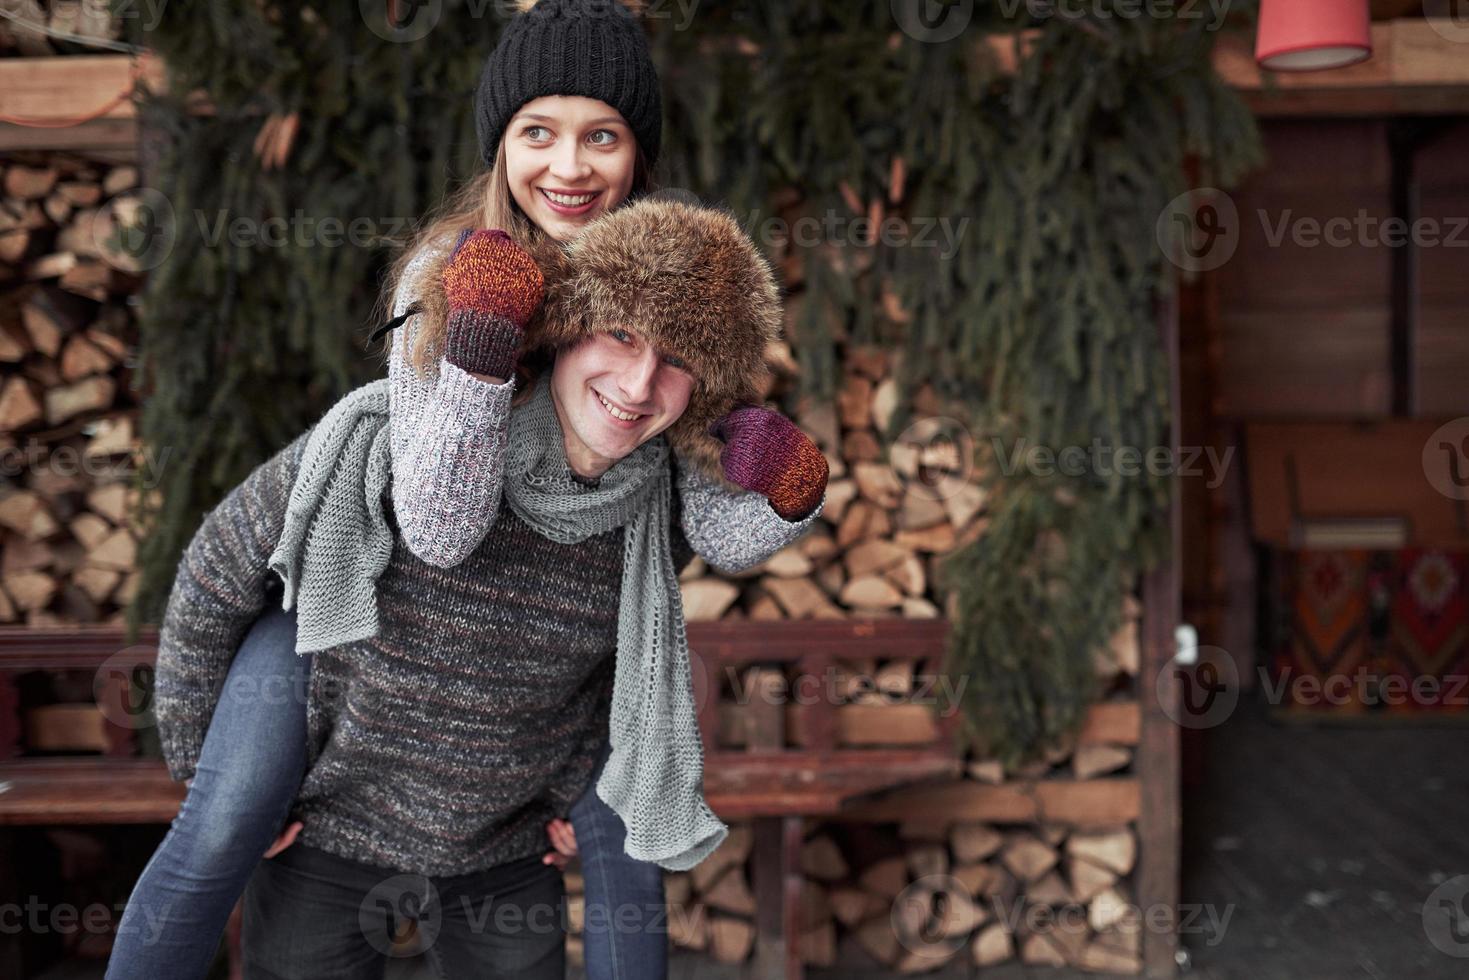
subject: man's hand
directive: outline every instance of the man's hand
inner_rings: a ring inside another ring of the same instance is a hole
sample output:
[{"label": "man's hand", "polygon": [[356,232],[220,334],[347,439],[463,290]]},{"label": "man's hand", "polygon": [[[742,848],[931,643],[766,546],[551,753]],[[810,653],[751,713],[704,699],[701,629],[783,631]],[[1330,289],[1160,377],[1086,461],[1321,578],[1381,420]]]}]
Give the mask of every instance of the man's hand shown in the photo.
[{"label": "man's hand", "polygon": [[778,412],[758,406],[740,406],[710,427],[710,434],[724,441],[721,462],[726,478],[742,488],[763,494],[783,519],[794,522],[809,516],[820,503],[828,482],[829,466],[818,446],[796,425]]},{"label": "man's hand", "polygon": [[291,845],[295,840],[303,825],[302,821],[295,821],[290,824],[264,853],[264,858],[271,858]]},{"label": "man's hand", "polygon": [[547,823],[547,831],[555,850],[547,853],[543,858],[543,863],[552,864],[559,869],[564,869],[569,860],[578,854],[577,844],[573,827],[569,821],[554,819]]}]

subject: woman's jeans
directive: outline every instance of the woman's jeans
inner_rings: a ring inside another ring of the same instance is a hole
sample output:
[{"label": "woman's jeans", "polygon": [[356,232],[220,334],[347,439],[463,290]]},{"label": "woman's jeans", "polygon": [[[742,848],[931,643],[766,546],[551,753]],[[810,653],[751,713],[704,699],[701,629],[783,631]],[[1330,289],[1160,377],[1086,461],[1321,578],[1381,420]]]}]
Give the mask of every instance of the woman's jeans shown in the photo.
[{"label": "woman's jeans", "polygon": [[250,629],[231,665],[200,754],[192,784],[171,827],[136,884],[122,919],[106,973],[107,980],[130,978],[203,978],[211,965],[231,913],[264,852],[279,834],[304,775],[306,747],[305,693],[311,658],[295,654],[296,614],[272,603]]},{"label": "woman's jeans", "polygon": [[[283,611],[273,602],[250,629],[234,660],[203,745],[194,781],[172,826],[136,884],[121,922],[106,979],[197,980],[207,975],[230,915],[266,850],[279,834],[304,775],[306,736],[305,701],[311,658],[296,655],[296,610]],[[667,924],[661,868],[625,855],[623,821],[596,795],[596,783],[611,747],[605,742],[593,778],[569,815],[576,836],[585,882],[584,936],[587,980],[663,980],[667,974]],[[293,844],[265,865],[277,863],[305,846]]]}]

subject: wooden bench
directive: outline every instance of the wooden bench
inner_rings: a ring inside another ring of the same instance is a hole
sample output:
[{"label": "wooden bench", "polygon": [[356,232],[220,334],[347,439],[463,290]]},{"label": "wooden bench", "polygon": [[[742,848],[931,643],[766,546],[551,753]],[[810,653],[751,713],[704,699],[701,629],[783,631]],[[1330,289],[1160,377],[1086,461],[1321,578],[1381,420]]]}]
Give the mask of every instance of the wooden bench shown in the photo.
[{"label": "wooden bench", "polygon": [[[793,668],[795,676],[825,679],[841,660],[912,660],[915,674],[937,675],[943,663],[947,625],[941,621],[879,620],[703,623],[689,625],[706,765],[705,794],[710,807],[725,821],[751,820],[754,829],[753,888],[757,902],[756,949],[747,973],[757,977],[798,978],[803,973],[796,942],[804,819],[831,817],[872,794],[910,783],[958,776],[962,764],[953,744],[959,713],[935,721],[931,743],[894,747],[843,747],[840,737],[844,713],[863,706],[839,704],[818,686],[817,697],[803,691],[797,704],[780,692],[735,706],[718,697],[725,680],[753,665]],[[0,760],[0,826],[88,824],[166,824],[172,820],[186,792],[155,759],[95,755],[66,758],[13,758]],[[40,669],[110,670],[100,689],[117,710],[130,711],[122,679],[131,668],[152,666],[157,634],[148,630],[129,646],[118,629],[103,628],[40,630],[0,627],[0,675]],[[739,719],[742,748],[723,747],[722,719]],[[126,747],[128,732],[121,725],[117,745]],[[0,944],[0,973],[8,964]]]}]

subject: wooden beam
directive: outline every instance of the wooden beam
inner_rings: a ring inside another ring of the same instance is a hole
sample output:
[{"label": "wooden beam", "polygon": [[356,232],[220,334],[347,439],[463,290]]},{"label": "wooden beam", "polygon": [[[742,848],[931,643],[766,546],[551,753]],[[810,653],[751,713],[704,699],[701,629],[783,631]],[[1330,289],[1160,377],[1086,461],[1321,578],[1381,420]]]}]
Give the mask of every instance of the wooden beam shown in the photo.
[{"label": "wooden beam", "polygon": [[957,822],[1026,823],[1039,820],[1092,828],[1119,827],[1136,820],[1141,812],[1141,785],[1136,778],[1081,780],[1028,780],[992,785],[966,780],[933,786],[907,786],[884,798],[845,807],[836,819],[853,821],[894,822],[938,814]]}]

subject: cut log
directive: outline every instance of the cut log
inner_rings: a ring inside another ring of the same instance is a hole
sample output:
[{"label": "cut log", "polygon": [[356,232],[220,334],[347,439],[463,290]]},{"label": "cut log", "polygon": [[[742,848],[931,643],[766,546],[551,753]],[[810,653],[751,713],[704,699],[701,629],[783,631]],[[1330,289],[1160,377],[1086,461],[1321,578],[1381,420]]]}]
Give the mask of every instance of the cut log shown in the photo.
[{"label": "cut log", "polygon": [[1067,874],[1075,900],[1082,903],[1089,902],[1095,897],[1113,886],[1117,880],[1116,874],[1105,868],[1079,859],[1068,857],[1066,863]]},{"label": "cut log", "polygon": [[857,495],[857,488],[854,479],[836,479],[834,476],[828,484],[824,503],[822,509],[822,519],[833,525],[841,524],[848,507]]},{"label": "cut log", "polygon": [[897,898],[908,884],[907,865],[903,857],[892,857],[875,862],[864,870],[859,877],[859,883],[867,891],[889,901]]},{"label": "cut log", "polygon": [[1035,881],[1052,869],[1057,864],[1058,856],[1055,850],[1034,836],[1024,833],[1016,833],[1008,839],[1000,854],[1000,859],[1008,870],[1023,882]]},{"label": "cut log", "polygon": [[903,617],[911,619],[935,619],[940,617],[940,610],[931,602],[925,599],[916,597],[909,597],[904,600],[902,607]]},{"label": "cut log", "polygon": [[890,427],[892,418],[899,404],[900,394],[896,379],[887,378],[879,382],[873,393],[871,411],[873,422],[879,432],[886,434]]},{"label": "cut log", "polygon": [[110,596],[123,576],[119,571],[89,566],[85,566],[73,574],[72,583],[85,592],[87,596],[97,603],[102,603]]},{"label": "cut log", "polygon": [[711,928],[709,915],[702,905],[689,906],[682,903],[674,903],[670,901],[668,905],[668,918],[670,939],[677,947],[698,951],[705,951],[709,948]]},{"label": "cut log", "polygon": [[5,197],[23,200],[39,200],[49,194],[56,185],[59,175],[58,171],[52,167],[31,167],[13,163],[5,171],[3,183]]},{"label": "cut log", "polygon": [[950,842],[956,861],[966,864],[985,860],[998,852],[1005,842],[1003,836],[990,825],[982,823],[959,823],[954,825],[950,838]]},{"label": "cut log", "polygon": [[956,540],[953,527],[947,522],[919,530],[899,531],[894,538],[896,544],[911,550],[939,553],[946,553],[953,550]]},{"label": "cut log", "polygon": [[701,901],[710,908],[745,916],[753,916],[756,911],[755,899],[747,884],[742,865],[729,869],[714,882],[713,886],[701,892]]},{"label": "cut log", "polygon": [[753,948],[755,933],[754,927],[747,921],[733,917],[710,914],[710,921],[712,956],[720,963],[742,963],[748,958]]},{"label": "cut log", "polygon": [[857,485],[861,497],[884,509],[891,509],[897,507],[903,495],[903,485],[892,467],[882,463],[858,462],[852,466],[852,473]]},{"label": "cut log", "polygon": [[813,569],[812,560],[795,545],[780,549],[763,564],[763,571],[782,578],[792,578],[810,575]]},{"label": "cut log", "polygon": [[721,579],[710,577],[681,584],[684,617],[687,622],[718,621],[738,597],[741,589],[731,583]]},{"label": "cut log", "polygon": [[58,589],[58,584],[54,577],[43,572],[36,571],[4,576],[3,587],[20,612],[29,612],[42,609],[50,603]]},{"label": "cut log", "polygon": [[689,871],[690,884],[695,891],[701,893],[709,889],[726,870],[743,866],[748,859],[753,847],[753,828],[747,823],[739,823],[732,826],[726,838],[715,851]]},{"label": "cut log", "polygon": [[923,563],[914,555],[910,553],[897,566],[886,571],[883,576],[896,587],[905,592],[905,598],[921,598],[927,592],[927,577]]},{"label": "cut log", "polygon": [[102,516],[115,525],[124,524],[129,515],[129,489],[124,483],[110,483],[98,487],[88,493],[86,500],[88,507]]},{"label": "cut log", "polygon": [[88,562],[94,566],[126,572],[131,571],[136,567],[136,541],[127,529],[117,529],[99,544],[88,552]]},{"label": "cut log", "polygon": [[110,197],[138,185],[138,171],[136,167],[130,166],[119,166],[111,168],[103,178],[102,189],[104,196]]},{"label": "cut log", "polygon": [[812,617],[824,607],[830,605],[828,598],[817,585],[808,579],[784,579],[773,576],[766,576],[760,580],[761,586],[779,602],[789,618],[798,619]]},{"label": "cut log", "polygon": [[89,459],[131,454],[138,447],[134,438],[132,421],[129,416],[121,415],[115,417],[98,420],[95,433],[83,453]]},{"label": "cut log", "polygon": [[877,576],[867,576],[849,581],[841,591],[840,599],[843,604],[864,609],[885,609],[894,608],[902,604],[903,594],[887,580]]},{"label": "cut log", "polygon": [[113,361],[108,355],[83,337],[79,335],[68,340],[62,353],[60,369],[62,378],[70,382],[83,378],[88,375],[109,372],[113,366]]},{"label": "cut log", "polygon": [[982,968],[1002,963],[1013,958],[1015,954],[1013,939],[1011,935],[1003,924],[996,922],[980,929],[973,940],[972,948],[972,959],[975,965]]},{"label": "cut log", "polygon": [[11,493],[0,500],[0,524],[14,531],[28,541],[41,541],[60,530],[60,526],[51,514],[44,499],[32,491],[23,490]]},{"label": "cut log", "polygon": [[58,425],[78,415],[110,407],[113,403],[116,391],[116,383],[111,377],[97,375],[72,384],[45,391],[45,405],[48,424]]},{"label": "cut log", "polygon": [[842,439],[842,457],[850,463],[876,462],[882,459],[882,447],[871,430],[862,429],[849,431]]},{"label": "cut log", "polygon": [[861,541],[842,556],[847,570],[854,579],[879,574],[898,565],[905,559],[911,556],[911,552],[885,540]]},{"label": "cut log", "polygon": [[852,502],[846,510],[838,529],[836,539],[839,547],[846,548],[865,540],[888,537],[891,527],[887,511],[864,499],[859,499]]},{"label": "cut log", "polygon": [[896,526],[902,530],[921,530],[947,521],[948,513],[943,502],[935,493],[923,484],[909,483],[903,493],[896,519]]},{"label": "cut log", "polygon": [[831,882],[844,879],[849,872],[847,864],[838,846],[829,836],[822,834],[812,838],[803,845],[801,852],[801,870],[803,874],[818,881]]},{"label": "cut log", "polygon": [[1137,853],[1136,839],[1130,829],[1125,827],[1108,833],[1089,833],[1079,832],[1072,835],[1066,845],[1066,853],[1112,871],[1119,875],[1129,874],[1134,867]]},{"label": "cut log", "polygon": [[1127,747],[1106,745],[1080,745],[1071,759],[1073,772],[1078,779],[1087,779],[1124,769],[1132,762],[1132,753]]},{"label": "cut log", "polygon": [[849,375],[838,395],[837,400],[839,416],[843,426],[849,429],[865,429],[870,427],[872,422],[871,410],[872,390],[872,380],[856,375]]},{"label": "cut log", "polygon": [[36,397],[28,380],[19,376],[12,376],[0,391],[0,431],[15,432],[34,424],[43,418],[42,405]]}]

